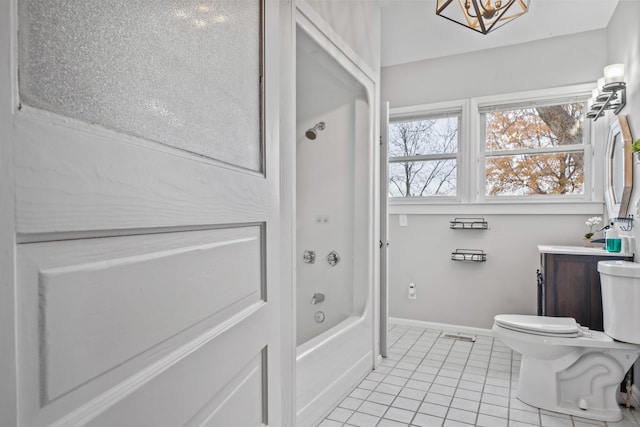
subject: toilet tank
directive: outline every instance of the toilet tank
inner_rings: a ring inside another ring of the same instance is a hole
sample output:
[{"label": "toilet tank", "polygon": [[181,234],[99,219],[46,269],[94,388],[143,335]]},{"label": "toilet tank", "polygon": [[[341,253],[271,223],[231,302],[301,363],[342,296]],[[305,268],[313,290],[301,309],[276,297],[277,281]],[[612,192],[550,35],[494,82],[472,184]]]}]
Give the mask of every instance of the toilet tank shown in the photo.
[{"label": "toilet tank", "polygon": [[630,343],[640,344],[640,264],[635,262],[610,260],[598,262],[598,270],[600,274],[602,296],[604,332],[611,337],[619,341]]}]

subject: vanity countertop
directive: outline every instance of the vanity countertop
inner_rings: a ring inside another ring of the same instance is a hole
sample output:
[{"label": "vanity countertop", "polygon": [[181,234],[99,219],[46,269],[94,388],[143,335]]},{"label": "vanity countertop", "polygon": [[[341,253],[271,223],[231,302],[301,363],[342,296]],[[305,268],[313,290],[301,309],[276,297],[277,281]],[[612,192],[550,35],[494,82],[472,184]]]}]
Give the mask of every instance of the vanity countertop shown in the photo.
[{"label": "vanity countertop", "polygon": [[634,254],[619,252],[607,252],[604,248],[598,247],[569,246],[553,245],[538,245],[538,250],[540,254],[547,253],[560,254],[583,255],[611,256],[614,257],[630,257]]}]

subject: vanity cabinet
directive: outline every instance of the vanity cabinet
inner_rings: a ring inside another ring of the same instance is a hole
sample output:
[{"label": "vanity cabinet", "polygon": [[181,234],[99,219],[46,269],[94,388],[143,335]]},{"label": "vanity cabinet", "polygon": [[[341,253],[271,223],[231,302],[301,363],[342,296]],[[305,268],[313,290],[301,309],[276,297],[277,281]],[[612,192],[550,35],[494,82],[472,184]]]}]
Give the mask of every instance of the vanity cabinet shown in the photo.
[{"label": "vanity cabinet", "polygon": [[549,316],[572,317],[580,324],[594,330],[603,331],[602,299],[601,297],[600,278],[597,268],[597,263],[602,260],[633,260],[633,256],[629,254],[611,254],[601,249],[587,248],[583,250],[576,248],[572,254],[568,249],[564,253],[559,249],[552,251],[544,251],[544,247],[540,246],[541,268],[538,278],[538,315]]}]

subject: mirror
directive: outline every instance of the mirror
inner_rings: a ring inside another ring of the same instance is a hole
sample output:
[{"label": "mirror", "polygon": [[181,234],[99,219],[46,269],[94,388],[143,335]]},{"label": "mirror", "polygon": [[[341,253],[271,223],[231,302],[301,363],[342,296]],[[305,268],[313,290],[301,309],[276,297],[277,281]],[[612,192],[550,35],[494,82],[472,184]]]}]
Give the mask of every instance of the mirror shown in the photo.
[{"label": "mirror", "polygon": [[622,217],[626,217],[630,200],[633,181],[633,171],[631,145],[632,145],[632,137],[626,116],[618,116],[618,118],[611,124],[607,141],[605,169],[606,182],[605,189],[605,197],[609,218]]}]

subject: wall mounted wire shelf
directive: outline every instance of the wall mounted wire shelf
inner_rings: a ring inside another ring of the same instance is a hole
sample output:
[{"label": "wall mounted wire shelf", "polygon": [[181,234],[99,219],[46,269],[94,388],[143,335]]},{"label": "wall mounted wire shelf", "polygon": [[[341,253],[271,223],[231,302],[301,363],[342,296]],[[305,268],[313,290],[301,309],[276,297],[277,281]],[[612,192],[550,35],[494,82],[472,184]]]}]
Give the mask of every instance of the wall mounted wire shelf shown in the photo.
[{"label": "wall mounted wire shelf", "polygon": [[457,249],[451,253],[451,260],[461,262],[486,262],[486,254],[483,250],[475,249]]},{"label": "wall mounted wire shelf", "polygon": [[471,230],[469,229],[484,230],[488,230],[488,222],[483,218],[456,218],[452,221],[450,221],[450,229],[464,229]]},{"label": "wall mounted wire shelf", "polygon": [[613,219],[614,222],[619,223],[620,223],[620,228],[624,231],[631,231],[633,228],[633,222],[634,218],[633,214],[630,214],[626,217],[617,217]]}]

